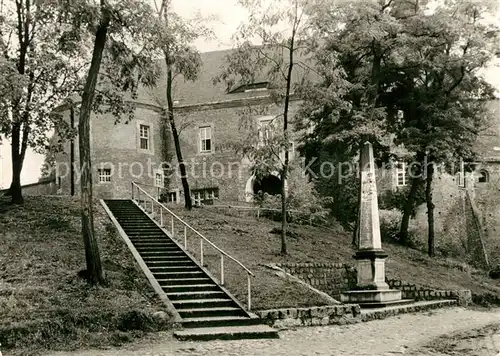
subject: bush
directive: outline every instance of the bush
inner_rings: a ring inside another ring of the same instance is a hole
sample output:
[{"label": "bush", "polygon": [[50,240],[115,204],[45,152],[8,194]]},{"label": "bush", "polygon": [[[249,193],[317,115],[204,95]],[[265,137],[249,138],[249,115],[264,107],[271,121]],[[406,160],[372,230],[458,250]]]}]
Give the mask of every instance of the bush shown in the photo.
[{"label": "bush", "polygon": [[[288,193],[286,204],[287,206],[287,221],[298,223],[305,223],[324,224],[328,222],[329,210],[325,206],[330,200],[327,198],[321,198],[315,189],[313,182],[308,182],[306,178],[298,174],[291,174],[287,181]],[[261,216],[265,216],[276,221],[281,221],[281,195],[270,195],[266,193],[262,196],[256,195],[254,200],[259,207],[263,209],[276,209],[267,211],[262,209]]]},{"label": "bush", "polygon": [[389,210],[379,210],[380,223],[380,227],[381,237],[383,242],[394,242],[398,241],[398,238],[400,229],[400,225],[402,217],[402,213],[396,209]]},{"label": "bush", "polygon": [[[407,202],[408,193],[409,195],[410,185],[403,187],[401,187],[394,191],[386,191],[379,195],[378,199],[379,201],[379,209],[389,210],[396,209],[402,213]],[[414,204],[411,213],[411,217],[414,218],[416,214],[416,210],[418,206],[426,202],[425,193],[425,185],[421,184],[418,189],[416,194]]]}]

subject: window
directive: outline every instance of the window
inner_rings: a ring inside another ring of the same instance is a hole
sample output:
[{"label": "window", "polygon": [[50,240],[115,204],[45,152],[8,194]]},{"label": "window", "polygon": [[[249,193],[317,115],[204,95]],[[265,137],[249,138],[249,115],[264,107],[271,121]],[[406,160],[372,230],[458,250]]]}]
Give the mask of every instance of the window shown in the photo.
[{"label": "window", "polygon": [[261,119],[259,122],[259,141],[261,145],[263,145],[273,138],[273,120],[274,119],[271,118],[267,119]]},{"label": "window", "polygon": [[407,170],[406,163],[401,161],[398,161],[396,165],[396,186],[406,186],[407,184]]},{"label": "window", "polygon": [[193,200],[195,205],[200,205],[206,200],[218,199],[219,195],[219,189],[217,188],[206,188],[202,189],[191,190]]},{"label": "window", "polygon": [[167,195],[167,202],[170,203],[177,203],[177,192],[168,192]]},{"label": "window", "polygon": [[205,127],[200,127],[200,152],[204,153],[211,152],[212,150],[212,133],[210,125]]},{"label": "window", "polygon": [[192,197],[194,204],[198,206],[201,205],[202,198],[201,197],[201,191],[193,191],[192,193]]},{"label": "window", "polygon": [[105,183],[110,183],[111,181],[111,169],[107,168],[109,169],[98,169],[98,179],[100,184]]},{"label": "window", "polygon": [[486,170],[482,170],[479,172],[478,183],[485,183],[489,182],[489,174]]},{"label": "window", "polygon": [[462,171],[457,174],[457,183],[460,188],[465,188],[466,186],[465,173]]},{"label": "window", "polygon": [[139,135],[140,145],[140,149],[145,150],[150,150],[150,128],[149,126],[140,124],[139,127]]},{"label": "window", "polygon": [[156,173],[155,176],[155,185],[158,187],[163,187],[163,175],[160,173]]}]

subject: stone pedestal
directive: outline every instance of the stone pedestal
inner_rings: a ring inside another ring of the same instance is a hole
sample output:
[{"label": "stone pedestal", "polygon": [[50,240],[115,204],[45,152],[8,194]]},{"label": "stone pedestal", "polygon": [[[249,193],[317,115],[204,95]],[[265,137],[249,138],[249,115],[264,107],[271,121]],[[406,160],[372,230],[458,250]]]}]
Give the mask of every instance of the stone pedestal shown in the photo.
[{"label": "stone pedestal", "polygon": [[357,261],[357,284],[355,290],[346,292],[341,294],[341,302],[360,304],[361,307],[394,304],[401,300],[401,291],[397,290],[391,290],[385,281],[385,259],[387,255],[382,249],[381,242],[375,168],[372,145],[367,141],[363,147],[360,157],[361,163],[361,194],[359,214],[359,226],[358,249],[354,257]]}]

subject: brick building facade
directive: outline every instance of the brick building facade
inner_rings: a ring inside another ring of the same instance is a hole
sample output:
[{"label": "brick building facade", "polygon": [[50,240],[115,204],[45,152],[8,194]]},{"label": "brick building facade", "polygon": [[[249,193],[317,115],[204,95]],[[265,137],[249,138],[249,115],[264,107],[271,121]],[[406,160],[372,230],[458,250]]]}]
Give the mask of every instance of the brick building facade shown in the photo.
[{"label": "brick building facade", "polygon": [[[251,164],[243,155],[236,154],[230,143],[240,141],[246,136],[241,127],[241,110],[250,107],[266,112],[255,116],[255,123],[262,126],[283,110],[271,103],[265,81],[248,86],[242,85],[227,89],[224,84],[213,85],[213,81],[228,51],[202,53],[203,68],[197,82],[184,82],[180,77],[174,84],[174,112],[191,191],[196,203],[203,199],[218,198],[225,201],[251,201],[256,181],[250,171]],[[139,183],[152,194],[162,193],[169,202],[182,202],[183,196],[170,126],[161,120],[162,96],[164,89],[161,85],[155,90],[142,90],[137,100],[134,119],[127,123],[116,123],[111,115],[92,115],[90,127],[94,194],[96,198],[131,198],[131,182]],[[66,142],[64,151],[56,155],[58,194],[79,194],[79,171],[78,142]],[[290,106],[291,118],[298,103],[293,99]],[[69,122],[71,111],[66,109],[63,113]],[[72,161],[74,168],[71,174]]]}]

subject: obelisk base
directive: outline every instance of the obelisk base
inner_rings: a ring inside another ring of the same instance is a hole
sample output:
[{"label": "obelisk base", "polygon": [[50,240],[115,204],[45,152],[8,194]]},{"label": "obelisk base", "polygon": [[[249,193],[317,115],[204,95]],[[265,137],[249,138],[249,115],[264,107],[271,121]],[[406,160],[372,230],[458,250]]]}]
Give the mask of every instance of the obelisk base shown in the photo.
[{"label": "obelisk base", "polygon": [[399,303],[402,298],[401,291],[390,289],[388,285],[385,281],[385,259],[387,255],[382,249],[371,249],[369,250],[358,250],[354,257],[357,261],[357,285],[355,290],[345,292],[341,294],[341,302],[346,303],[353,303],[358,304],[362,307],[373,307],[390,305]]}]

